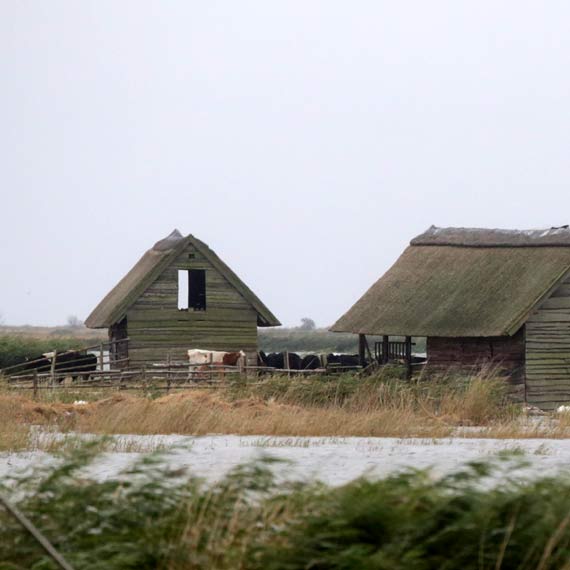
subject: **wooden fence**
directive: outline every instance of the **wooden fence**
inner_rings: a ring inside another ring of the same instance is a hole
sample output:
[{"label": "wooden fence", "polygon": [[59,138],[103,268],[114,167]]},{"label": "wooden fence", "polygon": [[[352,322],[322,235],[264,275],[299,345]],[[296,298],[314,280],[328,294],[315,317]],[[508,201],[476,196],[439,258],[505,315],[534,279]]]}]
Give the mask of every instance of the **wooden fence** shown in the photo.
[{"label": "wooden fence", "polygon": [[109,388],[120,390],[186,390],[195,388],[208,389],[224,387],[232,380],[239,380],[248,383],[255,383],[261,380],[264,375],[308,376],[322,374],[339,374],[355,367],[334,366],[328,369],[322,368],[314,370],[281,369],[264,366],[248,366],[244,364],[235,366],[212,364],[191,365],[184,362],[178,362],[167,359],[166,362],[146,364],[138,368],[109,369],[101,368],[89,372],[70,370],[57,371],[52,367],[47,371],[34,370],[10,375],[5,374],[7,388],[15,390],[32,390],[36,396],[40,390],[55,390],[66,387],[77,389]]},{"label": "wooden fence", "polygon": [[374,346],[375,350],[375,360],[379,363],[387,363],[390,361],[406,361],[411,359],[412,355],[412,349],[415,344],[410,341],[390,341],[385,340],[381,342],[376,342]]}]

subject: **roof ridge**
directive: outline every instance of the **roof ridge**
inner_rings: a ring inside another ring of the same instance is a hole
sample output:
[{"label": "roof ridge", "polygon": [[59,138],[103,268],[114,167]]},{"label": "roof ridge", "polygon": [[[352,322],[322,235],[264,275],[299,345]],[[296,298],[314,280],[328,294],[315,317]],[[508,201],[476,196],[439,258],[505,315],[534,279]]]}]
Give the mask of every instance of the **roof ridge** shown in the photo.
[{"label": "roof ridge", "polygon": [[570,229],[568,225],[543,229],[519,230],[454,227],[439,227],[432,225],[426,231],[412,239],[409,245],[416,246],[444,246],[467,247],[570,247]]}]

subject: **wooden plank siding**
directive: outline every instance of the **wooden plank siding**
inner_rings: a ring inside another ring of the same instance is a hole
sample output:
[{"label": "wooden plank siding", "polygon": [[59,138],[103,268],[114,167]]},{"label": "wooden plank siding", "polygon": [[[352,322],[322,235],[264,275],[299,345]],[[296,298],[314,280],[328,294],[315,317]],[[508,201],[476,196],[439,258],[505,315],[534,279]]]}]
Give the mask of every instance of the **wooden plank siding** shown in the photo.
[{"label": "wooden plank siding", "polygon": [[486,368],[492,369],[500,376],[505,378],[509,386],[509,391],[513,400],[518,401],[524,400],[525,362],[525,331],[523,326],[513,337],[468,337],[462,338],[440,337],[428,337],[426,346],[428,361],[426,369],[427,373],[451,373],[465,375],[474,375]]},{"label": "wooden plank siding", "polygon": [[[193,245],[189,244],[140,296],[127,311],[130,365],[151,361],[164,361],[169,353],[174,360],[185,360],[188,348],[198,348],[212,350],[247,351],[249,363],[255,363],[257,350],[257,312],[212,264]],[[206,310],[178,310],[178,269],[204,269],[206,273]]]},{"label": "wooden plank siding", "polygon": [[570,278],[566,278],[559,288],[529,317],[526,327],[526,390],[528,403],[547,410],[552,409],[561,404],[570,402]]}]

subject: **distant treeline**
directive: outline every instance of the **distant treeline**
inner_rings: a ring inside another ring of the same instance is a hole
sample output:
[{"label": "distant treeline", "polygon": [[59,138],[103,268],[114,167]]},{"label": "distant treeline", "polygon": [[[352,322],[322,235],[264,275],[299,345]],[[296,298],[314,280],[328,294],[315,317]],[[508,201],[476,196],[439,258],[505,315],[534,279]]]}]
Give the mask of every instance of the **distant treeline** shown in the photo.
[{"label": "distant treeline", "polygon": [[[258,341],[259,349],[265,352],[280,352],[284,351],[326,353],[334,352],[345,353],[358,353],[358,336],[353,334],[339,333],[334,333],[325,329],[303,330],[299,328],[259,328],[258,333]],[[425,337],[413,338],[415,354],[425,352]],[[374,351],[374,341],[380,341],[381,337],[369,336],[368,340],[371,351]]]},{"label": "distant treeline", "polygon": [[65,338],[39,338],[21,335],[0,335],[0,369],[18,364],[25,361],[42,355],[43,353],[55,350],[59,351],[63,351],[82,348],[91,344],[89,340],[84,338],[71,337]]}]

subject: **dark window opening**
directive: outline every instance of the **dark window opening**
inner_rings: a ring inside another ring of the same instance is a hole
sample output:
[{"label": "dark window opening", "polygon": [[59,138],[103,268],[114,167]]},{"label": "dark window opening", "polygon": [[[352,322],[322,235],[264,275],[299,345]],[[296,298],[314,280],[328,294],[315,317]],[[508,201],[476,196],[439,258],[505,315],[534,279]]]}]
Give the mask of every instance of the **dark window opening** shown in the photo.
[{"label": "dark window opening", "polygon": [[199,269],[192,269],[190,270],[178,270],[178,310],[206,310],[206,271]]},{"label": "dark window opening", "polygon": [[188,270],[189,277],[188,298],[188,305],[195,310],[206,310],[206,271],[199,269]]}]

